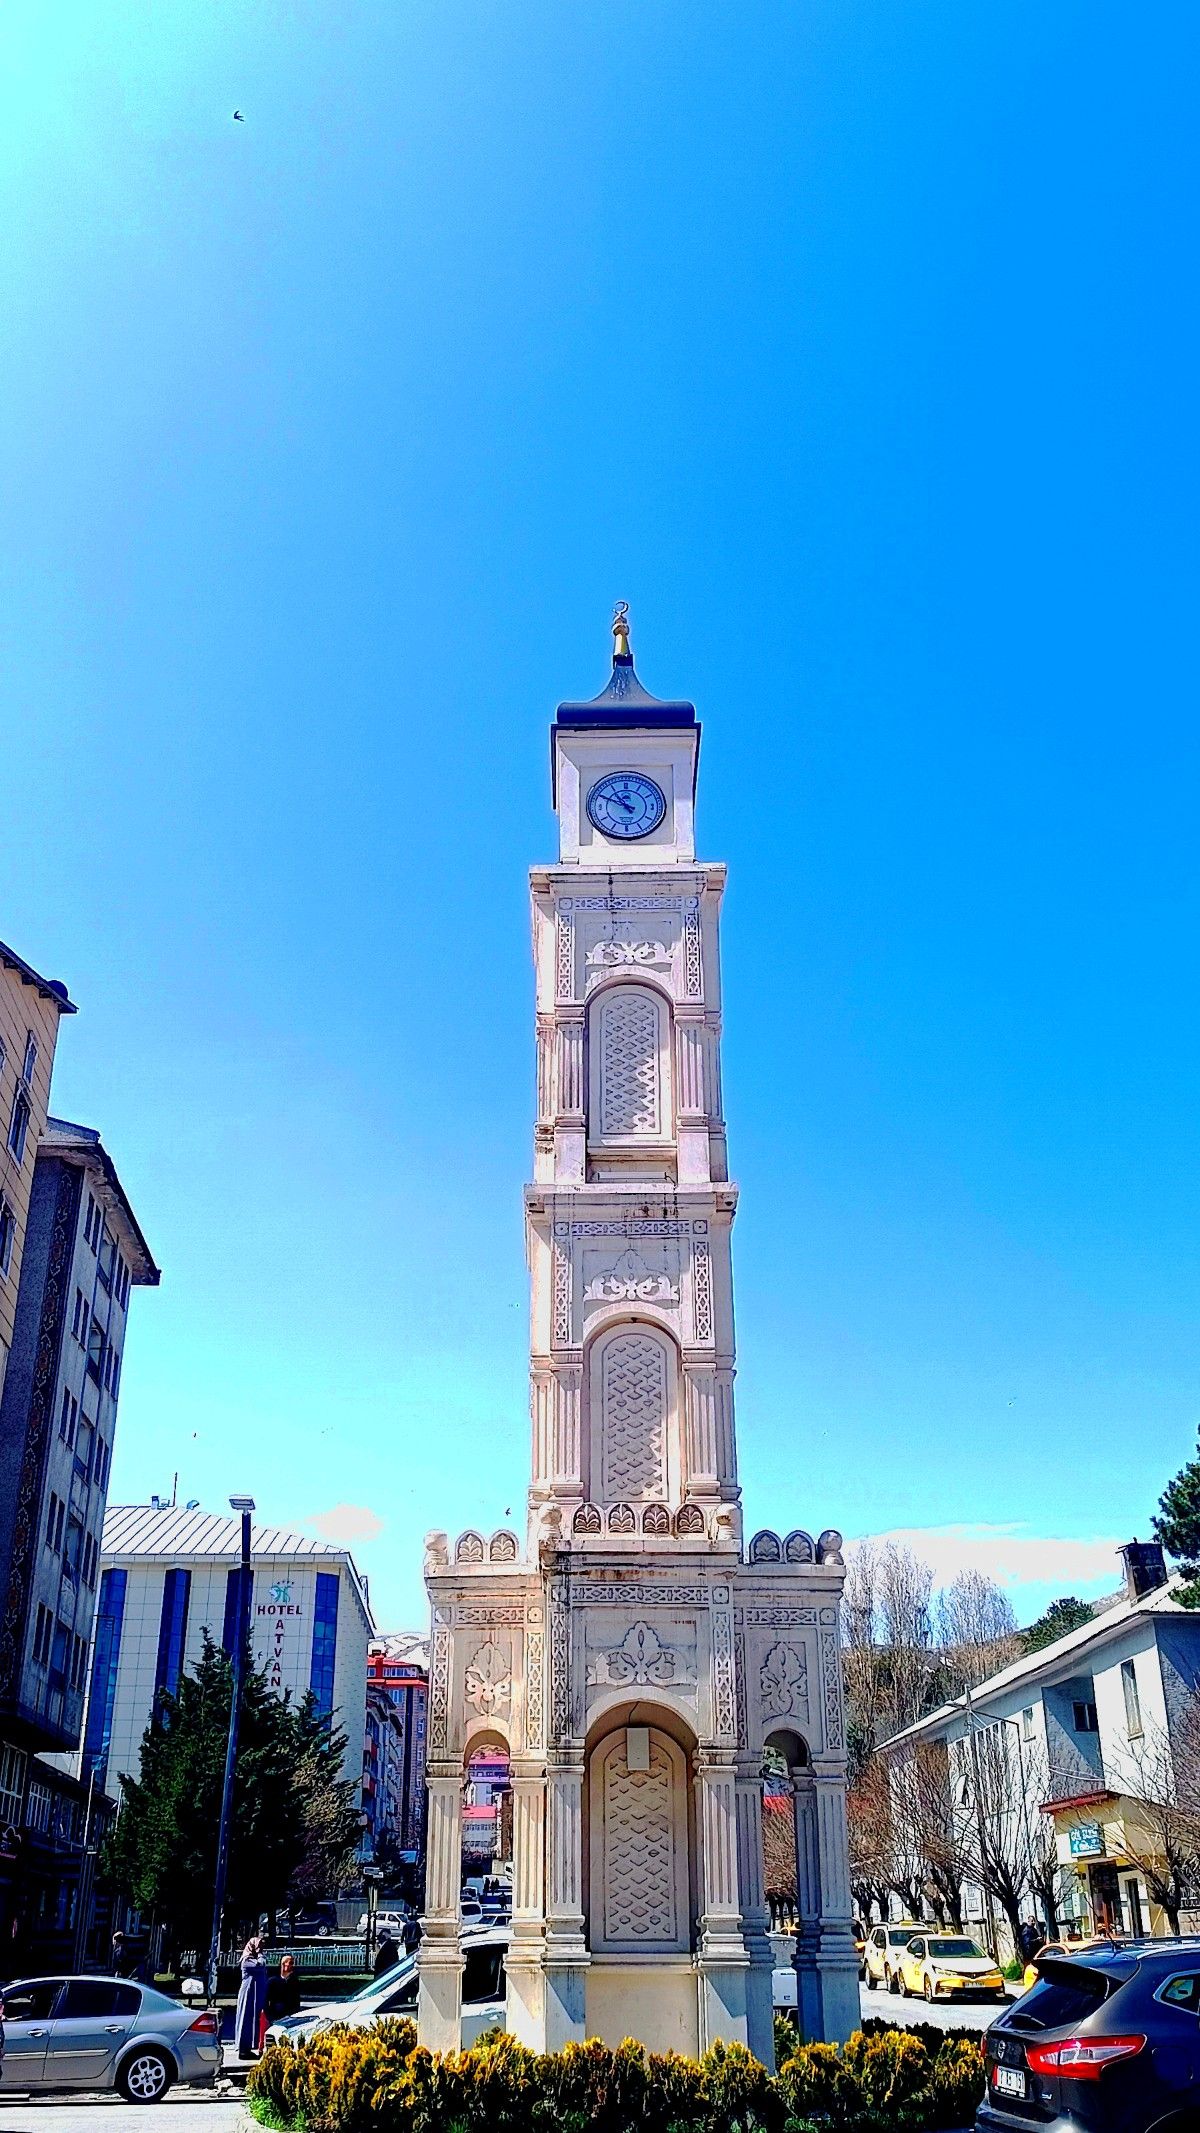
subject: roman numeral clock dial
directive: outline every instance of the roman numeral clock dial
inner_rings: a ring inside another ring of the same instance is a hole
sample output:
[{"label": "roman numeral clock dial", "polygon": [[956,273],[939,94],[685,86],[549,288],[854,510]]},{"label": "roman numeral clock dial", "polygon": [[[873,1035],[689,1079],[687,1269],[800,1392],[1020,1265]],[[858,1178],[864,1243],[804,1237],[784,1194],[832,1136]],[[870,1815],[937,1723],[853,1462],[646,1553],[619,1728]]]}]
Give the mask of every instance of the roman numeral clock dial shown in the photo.
[{"label": "roman numeral clock dial", "polygon": [[666,810],[666,801],[661,789],[647,776],[634,772],[613,772],[603,777],[591,788],[586,803],[588,816],[595,828],[607,837],[625,840],[638,839],[651,833],[663,820]]}]

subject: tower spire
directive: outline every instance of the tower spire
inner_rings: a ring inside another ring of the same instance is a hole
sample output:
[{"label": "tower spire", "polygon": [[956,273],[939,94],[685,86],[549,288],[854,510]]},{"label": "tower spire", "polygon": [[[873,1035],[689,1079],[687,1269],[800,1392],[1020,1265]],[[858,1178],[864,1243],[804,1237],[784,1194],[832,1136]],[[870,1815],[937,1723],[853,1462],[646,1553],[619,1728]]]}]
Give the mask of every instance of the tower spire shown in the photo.
[{"label": "tower spire", "polygon": [[631,662],[632,657],[629,638],[628,602],[622,600],[615,603],[612,627],[612,633],[614,640],[614,662]]}]

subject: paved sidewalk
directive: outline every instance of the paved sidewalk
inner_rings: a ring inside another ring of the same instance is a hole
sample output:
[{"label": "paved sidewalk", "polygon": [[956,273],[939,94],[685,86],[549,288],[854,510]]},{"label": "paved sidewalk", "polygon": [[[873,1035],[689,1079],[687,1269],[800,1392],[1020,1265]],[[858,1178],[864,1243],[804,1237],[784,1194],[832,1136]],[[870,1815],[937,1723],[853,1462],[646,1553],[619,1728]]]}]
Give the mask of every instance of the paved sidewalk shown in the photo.
[{"label": "paved sidewalk", "polygon": [[240,2092],[178,2089],[157,2105],[132,2105],[113,2093],[8,2100],[0,2090],[0,2133],[257,2133],[257,2128],[244,2109]]}]

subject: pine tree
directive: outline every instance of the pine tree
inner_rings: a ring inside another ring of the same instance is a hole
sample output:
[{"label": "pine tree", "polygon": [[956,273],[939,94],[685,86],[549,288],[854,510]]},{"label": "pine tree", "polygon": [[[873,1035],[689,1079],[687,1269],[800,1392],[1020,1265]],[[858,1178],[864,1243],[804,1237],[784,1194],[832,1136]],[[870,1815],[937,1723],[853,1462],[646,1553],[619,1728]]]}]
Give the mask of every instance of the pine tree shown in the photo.
[{"label": "pine tree", "polygon": [[[318,1713],[311,1694],[298,1704],[269,1692],[262,1673],[251,1671],[244,1677],[230,1842],[225,1916],[229,1925],[247,1925],[284,1905],[292,1893],[326,1896],[343,1878],[357,1842],[361,1820],[354,1802],[356,1785],[341,1775],[346,1738]],[[163,1695],[143,1739],[138,1776],[121,1776],[122,1808],[105,1850],[105,1877],[145,1911],[167,1925],[176,1948],[207,1949],[232,1686],[228,1656],[206,1636],[197,1668],[181,1678],[176,1696]]]},{"label": "pine tree", "polygon": [[1168,1484],[1160,1499],[1159,1514],[1152,1521],[1155,1537],[1178,1563],[1186,1581],[1176,1592],[1175,1597],[1186,1607],[1200,1608],[1200,1455],[1182,1467]]},{"label": "pine tree", "polygon": [[1072,1595],[1065,1595],[1054,1600],[1042,1616],[1021,1633],[1023,1649],[1027,1653],[1035,1652],[1093,1619],[1094,1609],[1090,1604]]}]

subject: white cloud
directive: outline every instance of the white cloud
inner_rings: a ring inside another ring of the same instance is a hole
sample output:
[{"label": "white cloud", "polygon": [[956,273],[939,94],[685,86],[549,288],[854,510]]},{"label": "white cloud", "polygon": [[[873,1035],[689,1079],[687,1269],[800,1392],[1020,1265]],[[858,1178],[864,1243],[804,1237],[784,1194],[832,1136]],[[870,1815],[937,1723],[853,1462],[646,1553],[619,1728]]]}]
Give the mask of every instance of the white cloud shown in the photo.
[{"label": "white cloud", "polygon": [[890,1542],[909,1549],[933,1569],[935,1587],[949,1584],[961,1571],[976,1569],[1014,1593],[1028,1587],[1052,1588],[1055,1593],[1073,1592],[1087,1598],[1118,1587],[1123,1576],[1116,1537],[1072,1538],[1041,1535],[1024,1522],[998,1524],[968,1524],[896,1529],[859,1538],[851,1548],[869,1540],[880,1546]]},{"label": "white cloud", "polygon": [[377,1539],[384,1529],[384,1520],[370,1507],[341,1503],[325,1511],[312,1515],[307,1522],[323,1539],[340,1546]]}]

